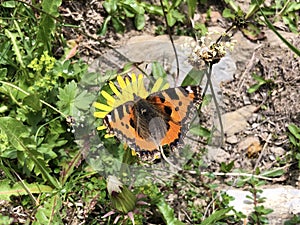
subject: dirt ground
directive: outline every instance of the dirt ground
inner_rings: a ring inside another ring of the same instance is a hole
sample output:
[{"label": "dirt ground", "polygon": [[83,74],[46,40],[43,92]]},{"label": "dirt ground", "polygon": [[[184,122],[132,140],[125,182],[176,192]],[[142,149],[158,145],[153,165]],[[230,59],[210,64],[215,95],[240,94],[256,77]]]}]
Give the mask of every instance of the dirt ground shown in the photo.
[{"label": "dirt ground", "polygon": [[[284,187],[288,185],[300,189],[299,176],[299,171],[296,165],[278,165],[278,158],[283,160],[291,153],[287,133],[287,126],[292,123],[300,127],[300,59],[280,41],[273,32],[265,28],[266,39],[254,42],[249,40],[238,30],[231,38],[236,41],[235,49],[230,54],[237,68],[232,79],[221,83],[222,101],[220,107],[225,120],[230,124],[241,124],[241,127],[233,132],[225,125],[225,143],[218,151],[223,156],[210,158],[209,169],[213,172],[218,172],[220,168],[220,163],[234,161],[234,167],[249,171],[258,168],[262,171],[277,167],[282,167],[287,171],[285,176],[272,180],[272,185]],[[165,22],[148,18],[145,29],[137,32],[129,21],[125,34],[117,34],[110,29],[105,37],[101,38],[97,34],[106,16],[101,1],[74,1],[63,1],[61,13],[65,21],[73,25],[79,25],[81,29],[73,29],[69,27],[63,27],[64,37],[69,40],[75,39],[79,42],[78,56],[90,64],[96,59],[104,55],[109,49],[105,43],[116,48],[123,46],[133,37],[147,35],[154,35],[154,26]],[[227,23],[220,16],[219,5],[212,5],[213,11],[212,18],[209,24],[209,30],[225,31]],[[250,74],[255,73],[264,79],[270,81],[253,94],[247,93],[248,88],[256,82]],[[300,45],[300,39],[297,35],[281,30],[282,35],[299,49]],[[237,114],[231,115],[227,113],[240,113],[239,109],[245,109],[247,113],[242,122],[238,120]],[[185,207],[179,202],[172,202],[176,206]],[[173,201],[176,201],[176,197],[172,196]],[[200,17],[202,12],[198,12]]]}]

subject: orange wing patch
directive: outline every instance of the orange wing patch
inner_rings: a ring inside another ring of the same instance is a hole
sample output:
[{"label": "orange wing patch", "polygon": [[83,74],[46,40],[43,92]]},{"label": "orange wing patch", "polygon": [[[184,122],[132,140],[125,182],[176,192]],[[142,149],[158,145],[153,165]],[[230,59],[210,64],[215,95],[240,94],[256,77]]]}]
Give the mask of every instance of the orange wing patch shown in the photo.
[{"label": "orange wing patch", "polygon": [[104,122],[108,128],[109,132],[116,135],[116,137],[122,141],[127,143],[129,147],[133,149],[146,160],[153,160],[153,156],[159,152],[159,146],[169,145],[173,148],[178,146],[186,134],[189,127],[189,124],[196,111],[195,107],[201,103],[201,98],[200,87],[196,86],[184,87],[170,88],[163,91],[151,94],[145,99],[138,98],[136,101],[130,101],[116,108],[104,118]]},{"label": "orange wing patch", "polygon": [[[201,90],[199,86],[190,86],[184,87],[171,88],[157,94],[162,101],[160,106],[162,110],[166,108],[166,106],[172,108],[172,112],[170,115],[171,120],[168,122],[169,126],[169,129],[165,136],[161,142],[161,146],[170,144],[171,148],[175,148],[179,145],[183,143],[183,139],[187,133],[191,120],[194,116],[196,112],[196,106],[199,106],[202,100],[201,95]],[[154,93],[148,97],[148,98],[156,94]]]}]

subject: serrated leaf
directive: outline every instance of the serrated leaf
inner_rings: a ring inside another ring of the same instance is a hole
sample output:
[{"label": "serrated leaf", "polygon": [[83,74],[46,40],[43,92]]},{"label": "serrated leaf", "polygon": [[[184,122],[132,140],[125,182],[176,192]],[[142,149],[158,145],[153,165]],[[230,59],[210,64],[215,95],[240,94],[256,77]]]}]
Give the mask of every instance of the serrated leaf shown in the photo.
[{"label": "serrated leaf", "polygon": [[39,47],[39,53],[42,54],[42,52],[46,50],[50,52],[51,52],[51,44],[56,27],[56,22],[54,18],[57,18],[59,15],[58,9],[62,2],[62,0],[43,0],[42,3],[42,10],[47,13],[42,13],[40,22],[38,26],[37,36],[37,40],[36,42],[37,44],[44,43],[44,45],[37,46]]},{"label": "serrated leaf", "polygon": [[84,110],[88,110],[95,99],[95,96],[90,93],[89,93],[86,90],[82,91],[77,97],[76,95],[75,102],[75,106],[77,109]]},{"label": "serrated leaf", "polygon": [[27,136],[29,131],[27,129],[23,124],[23,123],[13,118],[9,117],[1,117],[0,120],[0,129],[6,134],[11,145],[18,150],[23,151],[25,150],[24,144],[22,138]]},{"label": "serrated leaf", "polygon": [[25,68],[23,67],[25,67],[24,61],[23,63],[22,56],[20,50],[19,44],[17,40],[18,36],[18,34],[10,32],[9,30],[5,29],[5,33],[8,38],[10,38],[11,41],[13,45],[13,49],[16,56],[16,60],[20,63],[21,67]]},{"label": "serrated leaf", "polygon": [[76,111],[83,110],[87,110],[91,107],[90,106],[95,99],[95,96],[92,94],[87,92],[87,90],[79,91],[75,82],[76,81],[71,81],[70,83],[66,85],[63,89],[61,87],[59,90],[59,94],[58,96],[59,100],[57,104],[60,110],[61,111],[65,114],[70,115],[75,115],[73,114],[78,112]]},{"label": "serrated leaf", "polygon": [[57,104],[60,111],[67,115],[71,115],[72,112],[75,106],[75,99],[77,91],[77,84],[73,80],[67,84],[64,88],[59,88],[59,92],[58,96],[59,100]]},{"label": "serrated leaf", "polygon": [[23,185],[25,185],[28,191],[33,194],[47,193],[52,191],[52,189],[50,186],[38,184],[39,183],[33,183],[29,184],[25,182],[23,182],[23,184],[20,182],[15,183],[12,187],[10,184],[10,180],[6,179],[7,180],[1,180],[0,183],[0,199],[10,201],[10,197],[13,196],[27,195],[29,193],[24,189]]},{"label": "serrated leaf", "polygon": [[159,202],[158,201],[157,206],[160,212],[162,213],[164,221],[165,221],[167,225],[184,225],[184,223],[183,223],[176,218],[174,214],[174,210],[166,203],[164,199],[161,198]]}]

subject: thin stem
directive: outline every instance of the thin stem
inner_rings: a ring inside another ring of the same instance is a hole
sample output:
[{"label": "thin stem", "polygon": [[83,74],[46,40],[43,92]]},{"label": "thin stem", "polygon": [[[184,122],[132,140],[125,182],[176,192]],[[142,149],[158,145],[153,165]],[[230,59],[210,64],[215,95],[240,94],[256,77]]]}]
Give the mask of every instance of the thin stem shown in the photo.
[{"label": "thin stem", "polygon": [[208,87],[209,86],[211,90],[213,100],[216,106],[216,110],[218,115],[218,118],[220,126],[221,138],[221,144],[220,142],[219,147],[223,145],[222,144],[224,139],[224,128],[223,126],[221,114],[217,99],[215,94],[214,91],[211,79],[212,71],[212,64],[209,64],[208,66],[208,70],[206,71],[207,79],[207,83],[205,87],[204,94],[207,91]]},{"label": "thin stem", "polygon": [[168,35],[170,39],[174,53],[175,54],[176,64],[177,71],[175,72],[177,73],[175,79],[175,84],[177,84],[179,76],[179,72],[180,68],[179,67],[179,63],[177,51],[175,47],[174,41],[172,36],[170,28],[167,22],[167,18],[166,13],[164,9],[164,6],[162,0],[160,0],[160,2],[162,9],[164,17],[164,19],[166,23]]}]

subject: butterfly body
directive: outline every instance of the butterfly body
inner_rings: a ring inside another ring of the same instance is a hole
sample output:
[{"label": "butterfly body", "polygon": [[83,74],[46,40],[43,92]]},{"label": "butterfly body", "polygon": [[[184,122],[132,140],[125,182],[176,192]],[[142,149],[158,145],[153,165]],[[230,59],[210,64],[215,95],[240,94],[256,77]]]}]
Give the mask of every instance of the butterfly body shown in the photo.
[{"label": "butterfly body", "polygon": [[199,86],[189,86],[187,87],[181,87],[171,88],[151,94],[144,99],[144,98],[135,97],[135,101],[129,101],[119,106],[112,111],[104,118],[104,122],[108,128],[109,133],[114,134],[120,140],[126,143],[130,148],[134,149],[139,156],[144,160],[153,160],[154,155],[159,155],[159,146],[169,145],[172,149],[177,147],[182,141],[188,130],[190,122],[196,111],[196,106],[201,103],[201,90]]}]

